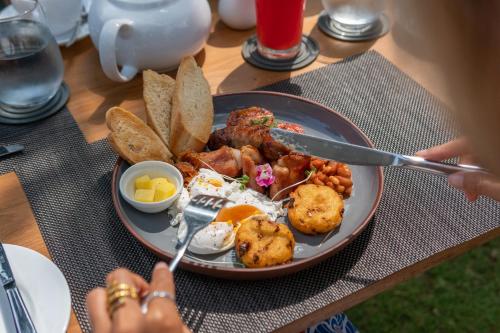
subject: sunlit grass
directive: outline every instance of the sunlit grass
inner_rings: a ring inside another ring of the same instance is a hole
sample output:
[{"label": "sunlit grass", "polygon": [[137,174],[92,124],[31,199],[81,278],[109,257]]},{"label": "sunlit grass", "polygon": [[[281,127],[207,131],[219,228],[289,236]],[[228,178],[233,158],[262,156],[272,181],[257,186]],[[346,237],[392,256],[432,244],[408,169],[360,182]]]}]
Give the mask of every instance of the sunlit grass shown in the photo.
[{"label": "sunlit grass", "polygon": [[360,330],[367,333],[390,332],[428,333],[437,332],[500,332],[500,265],[499,261],[500,247],[500,239],[496,239],[459,257],[434,268],[418,277],[404,283],[391,290],[381,294],[347,311],[347,315]]}]

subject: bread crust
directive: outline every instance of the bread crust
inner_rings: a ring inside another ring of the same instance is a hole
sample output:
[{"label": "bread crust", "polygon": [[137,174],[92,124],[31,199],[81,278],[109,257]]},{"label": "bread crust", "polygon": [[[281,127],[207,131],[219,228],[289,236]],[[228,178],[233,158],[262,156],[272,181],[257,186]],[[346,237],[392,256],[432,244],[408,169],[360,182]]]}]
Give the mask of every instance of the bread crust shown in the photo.
[{"label": "bread crust", "polygon": [[151,160],[157,160],[172,163],[172,155],[168,149],[155,132],[150,128],[139,118],[130,112],[120,107],[111,107],[106,114],[106,123],[111,132],[108,136],[108,140],[113,150],[129,163],[134,164],[142,161]]},{"label": "bread crust", "polygon": [[175,89],[176,81],[168,75],[157,73],[151,70],[145,70],[143,73],[143,98],[145,102],[145,108],[147,119],[147,123],[156,133],[168,148],[169,144],[172,104],[172,97]]},{"label": "bread crust", "polygon": [[187,57],[182,60],[177,74],[175,91],[172,98],[172,114],[171,118],[169,147],[176,156],[180,156],[184,152],[190,150],[198,152],[203,150],[210,136],[212,129],[214,114],[212,98],[209,85],[203,74],[202,70],[197,65],[193,57]]}]

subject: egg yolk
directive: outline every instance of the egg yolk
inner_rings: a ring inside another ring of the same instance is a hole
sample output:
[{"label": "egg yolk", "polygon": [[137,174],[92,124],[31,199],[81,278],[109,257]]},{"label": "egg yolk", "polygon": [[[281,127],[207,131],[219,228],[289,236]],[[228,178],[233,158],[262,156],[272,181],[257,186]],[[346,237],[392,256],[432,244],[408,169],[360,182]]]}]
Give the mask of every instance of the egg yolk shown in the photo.
[{"label": "egg yolk", "polygon": [[216,187],[222,187],[223,184],[222,183],[220,180],[212,178],[208,178],[210,179],[207,179],[207,182],[212,185]]},{"label": "egg yolk", "polygon": [[238,223],[243,220],[251,216],[263,214],[259,209],[253,206],[249,205],[236,205],[238,206],[228,207],[222,208],[216,218],[215,222],[227,222],[231,221],[234,224]]}]

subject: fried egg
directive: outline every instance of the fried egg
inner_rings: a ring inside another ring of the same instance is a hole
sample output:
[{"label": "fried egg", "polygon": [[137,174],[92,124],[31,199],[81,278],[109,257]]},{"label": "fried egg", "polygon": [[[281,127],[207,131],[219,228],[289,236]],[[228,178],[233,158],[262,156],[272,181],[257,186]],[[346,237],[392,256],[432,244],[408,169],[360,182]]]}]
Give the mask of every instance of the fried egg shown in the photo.
[{"label": "fried egg", "polygon": [[240,222],[254,215],[266,214],[272,221],[285,214],[281,203],[273,202],[266,196],[250,189],[241,189],[238,182],[228,182],[218,173],[212,170],[206,169],[200,169],[199,174],[191,180],[187,187],[183,189],[179,198],[176,203],[170,210],[170,214],[174,216],[172,225],[179,224],[178,235],[178,239],[182,240],[186,236],[187,228],[186,223],[182,218],[182,213],[192,197],[200,194],[217,196],[227,198],[230,202],[226,206],[219,214],[215,221],[195,235],[188,249],[193,253],[202,254],[212,254],[226,251],[234,246],[236,233],[237,229],[239,228]]}]

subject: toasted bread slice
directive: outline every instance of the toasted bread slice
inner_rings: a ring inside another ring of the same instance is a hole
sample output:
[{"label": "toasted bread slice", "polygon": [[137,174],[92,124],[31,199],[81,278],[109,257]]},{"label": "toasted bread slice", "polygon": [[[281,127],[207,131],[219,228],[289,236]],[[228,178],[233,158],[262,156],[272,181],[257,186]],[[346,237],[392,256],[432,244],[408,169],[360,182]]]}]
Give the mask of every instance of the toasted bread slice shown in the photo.
[{"label": "toasted bread slice", "polygon": [[203,74],[202,69],[198,67],[194,58],[190,56],[183,59],[179,67],[177,75],[175,91],[172,100],[172,114],[170,128],[170,137],[169,146],[171,150],[177,157],[183,152],[189,150],[200,152],[204,147],[208,141],[212,128],[214,113],[212,98],[209,85]]},{"label": "toasted bread slice", "polygon": [[111,132],[108,136],[108,140],[114,150],[124,159],[132,164],[148,160],[156,160],[171,163],[171,159],[172,155],[168,149],[155,132],[150,128],[139,118],[130,112],[119,107],[111,107],[106,114],[106,123]]},{"label": "toasted bread slice", "polygon": [[143,73],[143,97],[145,102],[147,119],[147,124],[156,132],[168,148],[170,133],[171,109],[171,101],[175,86],[175,80],[167,75],[159,74],[151,70],[145,70]]}]

